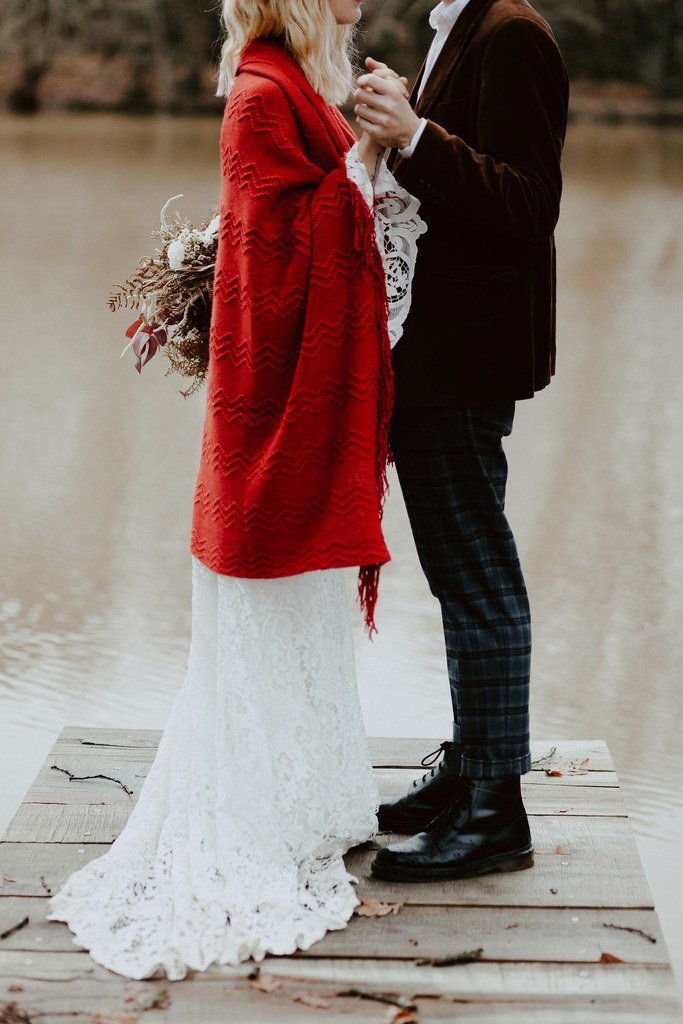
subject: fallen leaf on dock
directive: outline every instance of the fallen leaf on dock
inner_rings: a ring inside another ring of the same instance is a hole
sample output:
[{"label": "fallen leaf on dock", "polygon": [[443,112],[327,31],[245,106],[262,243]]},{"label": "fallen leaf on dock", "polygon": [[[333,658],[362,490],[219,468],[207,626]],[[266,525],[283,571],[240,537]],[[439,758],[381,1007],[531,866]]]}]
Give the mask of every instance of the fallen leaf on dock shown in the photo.
[{"label": "fallen leaf on dock", "polygon": [[546,768],[544,773],[548,776],[562,776],[563,772],[557,768]]},{"label": "fallen leaf on dock", "polygon": [[558,844],[555,848],[554,853],[557,854],[562,854],[562,849],[561,845]]},{"label": "fallen leaf on dock", "polygon": [[569,765],[568,772],[571,774],[588,774],[588,770],[587,766],[591,758],[587,757],[578,762],[571,761]]},{"label": "fallen leaf on dock", "polygon": [[297,994],[293,996],[293,1001],[314,1008],[325,1009],[329,1009],[331,1004],[330,1001],[323,998],[307,994]]},{"label": "fallen leaf on dock", "polygon": [[384,1019],[385,1024],[418,1024],[418,1018],[414,1011],[405,1009],[392,1009],[390,1008],[387,1015]]},{"label": "fallen leaf on dock", "polygon": [[623,959],[616,956],[608,952],[602,952],[599,963],[603,964],[612,963],[626,963]]},{"label": "fallen leaf on dock", "polygon": [[375,899],[363,899],[359,905],[355,908],[354,912],[355,916],[377,918],[393,914],[397,914],[403,905],[399,903],[388,903]]},{"label": "fallen leaf on dock", "polygon": [[264,993],[269,994],[281,988],[283,984],[283,980],[274,976],[266,975],[259,975],[257,978],[252,980],[251,983],[252,987]]},{"label": "fallen leaf on dock", "polygon": [[14,1001],[0,1005],[0,1024],[32,1024],[32,1021],[27,1012]]},{"label": "fallen leaf on dock", "polygon": [[171,1002],[170,995],[168,989],[160,989],[153,995],[148,1003],[141,1008],[145,1011],[155,1009],[165,1010],[170,1008]]},{"label": "fallen leaf on dock", "polygon": [[[138,1012],[133,1016],[125,1016],[106,1014],[102,1014],[98,1012],[91,1017],[91,1024],[139,1024],[140,1018]],[[5,1024],[3,1023],[0,1017],[0,1024]],[[21,1024],[25,1024],[22,1019]]]},{"label": "fallen leaf on dock", "polygon": [[152,1009],[159,1009],[163,1010],[170,1009],[171,1001],[168,989],[160,989],[149,998],[146,990],[135,992],[125,997],[124,1002],[136,1004],[130,1008],[142,1013]]}]

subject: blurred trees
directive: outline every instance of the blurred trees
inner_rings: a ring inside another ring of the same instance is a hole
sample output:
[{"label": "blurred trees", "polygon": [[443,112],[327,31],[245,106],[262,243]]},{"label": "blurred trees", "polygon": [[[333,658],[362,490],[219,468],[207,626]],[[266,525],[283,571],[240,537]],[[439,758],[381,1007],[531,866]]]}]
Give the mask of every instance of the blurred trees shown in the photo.
[{"label": "blurred trees", "polygon": [[211,93],[207,88],[212,50],[218,34],[218,15],[201,7],[198,0],[3,0],[0,15],[0,60],[15,65],[15,78],[6,88],[8,106],[19,111],[34,111],[44,100],[45,79],[59,69],[63,76],[82,68],[82,74],[89,72],[83,58],[96,56],[102,64],[117,62],[122,72],[112,81],[117,93],[94,104],[138,111],[194,109],[210,99]]},{"label": "blurred trees", "polygon": [[[159,110],[176,111],[212,109],[220,105],[213,96],[219,25],[217,0],[2,0],[0,15],[0,95],[14,111],[32,111],[44,104],[105,107],[135,111]],[[553,27],[573,79],[640,83],[662,98],[683,97],[683,0],[535,0],[534,5]],[[389,61],[409,75],[415,74],[432,37],[427,17],[436,0],[371,0],[359,37],[359,49]]]}]

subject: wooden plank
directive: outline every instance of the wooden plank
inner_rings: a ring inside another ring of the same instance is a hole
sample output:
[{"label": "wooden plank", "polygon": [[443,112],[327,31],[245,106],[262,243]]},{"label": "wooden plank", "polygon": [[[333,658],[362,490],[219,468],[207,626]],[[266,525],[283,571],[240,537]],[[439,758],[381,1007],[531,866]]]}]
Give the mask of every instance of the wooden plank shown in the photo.
[{"label": "wooden plank", "polygon": [[[346,929],[330,932],[310,949],[296,954],[301,956],[415,960],[420,957],[447,957],[467,949],[483,948],[482,959],[496,961],[597,962],[605,951],[631,963],[668,963],[668,953],[656,913],[652,910],[610,910],[549,908],[462,906],[455,915],[450,907],[406,905],[379,924],[377,919],[354,916]],[[47,920],[47,897],[24,897],[0,896],[0,934],[27,918],[29,923],[0,942],[2,953],[11,950],[72,952],[77,949],[70,931],[59,922]],[[378,931],[381,931],[381,948],[378,952]]]},{"label": "wooden plank", "polygon": [[[370,862],[375,848],[394,838],[382,835],[369,844],[349,852],[346,858],[347,867],[359,880],[358,893],[363,897],[414,904],[451,905],[495,905],[597,907],[652,908],[652,897],[641,867],[631,827],[626,818],[531,817],[532,836],[537,853],[533,869],[505,875],[487,875],[468,880],[407,885],[382,881],[370,877]],[[0,893],[5,895],[44,896],[46,888],[55,892],[75,868],[106,851],[108,846],[86,840],[79,844],[47,842],[31,844],[29,859],[24,843],[0,843]],[[59,812],[74,810],[57,806],[49,809]],[[44,813],[48,805],[31,805]]]},{"label": "wooden plank", "polygon": [[[561,813],[573,815],[626,816],[627,813],[620,787],[604,786],[588,786],[567,780],[562,783],[558,780],[546,776],[550,784],[546,784],[522,782],[522,794],[527,812],[534,815],[557,814]],[[382,797],[398,796],[408,789],[413,779],[420,777],[424,769],[419,774],[413,769],[375,769]]]},{"label": "wooden plank", "polygon": [[[551,997],[560,1002],[565,998],[601,996],[641,996],[676,995],[673,974],[667,965],[619,964],[516,963],[481,961],[440,968],[425,967],[399,960],[366,960],[305,957],[267,957],[261,964],[261,975],[331,984],[337,986],[361,986],[369,990],[429,996],[443,994],[484,1002],[505,997]],[[68,953],[9,951],[0,958],[0,979],[18,981],[46,980],[63,982],[90,979],[99,981],[117,977],[93,961],[89,954],[79,951]],[[210,965],[200,976],[207,981],[228,981],[247,978],[255,966],[248,962],[237,967]]]},{"label": "wooden plank", "polygon": [[13,842],[34,843],[93,843],[112,842],[125,826],[133,803],[131,798],[131,804],[84,804],[80,805],[21,803],[5,834],[5,839]]},{"label": "wooden plank", "polygon": [[[622,848],[615,850],[611,831],[606,835],[606,845],[600,846],[589,832],[584,844],[574,831],[576,820],[564,819],[562,828],[557,827],[554,838],[563,853],[553,854],[552,831],[539,834],[538,823],[546,819],[532,819],[532,837],[536,847],[535,862],[532,869],[502,875],[490,874],[463,880],[406,884],[375,879],[370,874],[370,864],[375,850],[360,848],[349,853],[346,859],[348,870],[360,879],[356,890],[361,898],[414,904],[463,905],[603,907],[607,906],[652,908],[652,897],[641,866],[630,829],[622,835]],[[376,845],[389,841],[389,837],[378,837]],[[606,819],[611,823],[622,819]]]},{"label": "wooden plank", "polygon": [[95,747],[126,747],[134,749],[143,748],[152,748],[156,750],[159,744],[162,734],[161,730],[132,729],[134,730],[103,728],[99,727],[65,726],[61,731],[55,743],[70,742]]},{"label": "wooden plank", "polygon": [[[102,801],[102,805],[122,804],[132,809],[146,777],[151,763],[137,760],[104,757],[98,758],[91,756],[68,757],[57,755],[47,759],[26,794],[23,803],[48,803],[81,804]],[[80,777],[76,780],[70,780],[69,776],[56,768],[65,769],[72,775]],[[111,779],[82,777],[105,775]]]},{"label": "wooden plank", "polygon": [[[355,1024],[381,1024],[390,1020],[392,1006],[350,993],[401,998],[414,1007],[420,1024],[458,1021],[467,1024],[627,1024],[680,1024],[677,1000],[664,968],[650,967],[620,969],[620,965],[591,969],[532,965],[524,981],[534,986],[532,992],[520,993],[514,983],[515,965],[474,965],[438,970],[423,968],[403,986],[383,984],[383,978],[364,978],[358,982],[351,962],[351,972],[330,978],[279,974],[270,971],[270,959],[262,964],[262,978],[282,986],[271,993],[258,990],[256,983],[228,968],[216,968],[170,984],[162,980],[128,981],[94,965],[86,953],[8,956],[0,969],[0,999],[18,1004],[24,1015],[13,1019],[37,1021],[41,1024],[62,1024],[65,1018],[80,1024],[136,1022],[148,1019],[145,1012],[159,997],[165,1007],[151,1016],[168,1024],[222,1024],[231,1019],[243,1024],[303,1024],[307,1022],[341,1024],[351,1018]],[[306,961],[294,960],[293,964],[300,967]]]},{"label": "wooden plank", "polygon": [[[148,763],[118,759],[104,761],[91,758],[57,757],[47,759],[17,812],[26,830],[28,818],[35,821],[35,814],[28,812],[26,807],[33,804],[92,805],[97,804],[105,808],[132,808],[138,796],[148,769]],[[592,784],[596,778],[614,779],[614,774],[607,772],[594,772],[590,781],[581,776],[564,776],[560,778],[539,775],[539,782],[522,780],[522,794],[528,814],[589,814],[626,816],[627,812],[619,785]],[[376,768],[376,773],[382,797],[396,796],[408,790],[412,781],[423,773],[412,768]],[[16,832],[18,821],[10,823],[8,839],[19,843]],[[54,770],[53,765],[82,778],[72,780],[65,772]],[[38,842],[33,834],[29,835],[24,830],[25,842]],[[111,775],[109,779],[83,777],[83,776]],[[106,827],[109,833],[116,830],[111,822]],[[63,839],[62,842],[80,842],[76,840]],[[116,821],[121,816],[115,812]]]},{"label": "wooden plank", "polygon": [[455,914],[449,907],[414,906],[406,905],[383,921],[379,952],[376,920],[354,916],[346,929],[328,933],[326,937],[300,956],[385,958],[413,960],[417,957],[438,958],[452,956],[462,951],[481,948],[483,961],[544,962],[598,962],[605,951],[629,963],[669,963],[669,955],[656,913],[652,910],[581,910],[555,908],[460,906]]},{"label": "wooden plank", "polygon": [[[602,740],[547,740],[541,739],[531,741],[532,762],[544,758],[555,748],[555,754],[548,760],[543,760],[542,764],[534,766],[533,771],[541,772],[549,765],[566,765],[589,758],[588,767],[593,771],[605,771],[614,772],[614,765],[606,743]],[[438,748],[443,738],[414,738],[370,737],[369,744],[372,762],[377,767],[390,767],[419,768],[423,757],[428,753]]]},{"label": "wooden plank", "polygon": [[[93,796],[104,797],[104,802],[129,803],[130,798],[126,790],[138,793],[148,772],[152,759],[152,748],[148,748],[149,757],[145,760],[133,757],[134,751],[128,750],[125,758],[107,748],[104,754],[83,753],[83,748],[69,748],[70,754],[60,747],[46,759],[24,799],[24,803],[92,803]],[[531,801],[530,813],[548,813],[548,807],[569,800],[571,807],[577,806],[577,813],[626,813],[615,773],[606,771],[550,776],[541,770],[527,774],[522,781],[523,793],[527,801]],[[425,769],[392,769],[382,768],[376,770],[380,788],[385,795],[393,795],[403,792],[413,780],[421,777]],[[556,789],[567,787],[567,793],[536,793],[534,787],[539,785],[550,786]],[[576,792],[577,789],[592,789],[597,787],[612,789],[611,793],[590,795]],[[70,780],[68,773],[81,779]],[[96,777],[102,775],[110,776],[110,780]]]},{"label": "wooden plank", "polygon": [[[125,750],[139,751],[156,750],[162,734],[160,730],[131,730],[68,726],[63,728],[55,745],[69,745],[76,750],[85,745],[95,753],[113,749],[121,751],[121,756],[125,756]],[[614,771],[614,765],[606,743],[602,740],[549,740],[539,739],[531,742],[532,761],[544,758],[555,747],[557,753],[549,760],[533,769],[541,772],[547,764],[578,762],[588,756],[591,771]],[[414,738],[370,737],[369,744],[372,761],[376,767],[420,767],[422,758],[441,744],[441,738]]]}]

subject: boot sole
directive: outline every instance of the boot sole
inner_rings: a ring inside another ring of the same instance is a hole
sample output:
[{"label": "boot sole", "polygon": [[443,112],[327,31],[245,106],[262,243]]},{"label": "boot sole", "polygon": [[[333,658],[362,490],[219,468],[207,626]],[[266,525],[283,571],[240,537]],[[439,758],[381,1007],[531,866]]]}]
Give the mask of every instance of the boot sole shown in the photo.
[{"label": "boot sole", "polygon": [[462,879],[489,873],[502,873],[526,869],[532,867],[534,863],[533,846],[520,851],[495,855],[477,863],[458,868],[445,866],[431,869],[425,869],[394,866],[371,865],[371,874],[380,879],[396,881],[430,881],[438,879]]}]

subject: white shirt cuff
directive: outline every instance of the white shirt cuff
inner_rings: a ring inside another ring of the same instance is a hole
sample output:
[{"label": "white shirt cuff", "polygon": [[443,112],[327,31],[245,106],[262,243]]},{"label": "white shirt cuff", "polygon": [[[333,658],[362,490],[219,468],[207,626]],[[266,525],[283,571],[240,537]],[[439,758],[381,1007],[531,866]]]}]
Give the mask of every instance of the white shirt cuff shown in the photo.
[{"label": "white shirt cuff", "polygon": [[399,155],[403,158],[410,158],[413,154],[415,148],[427,123],[427,119],[423,116],[408,146],[398,149]]}]

